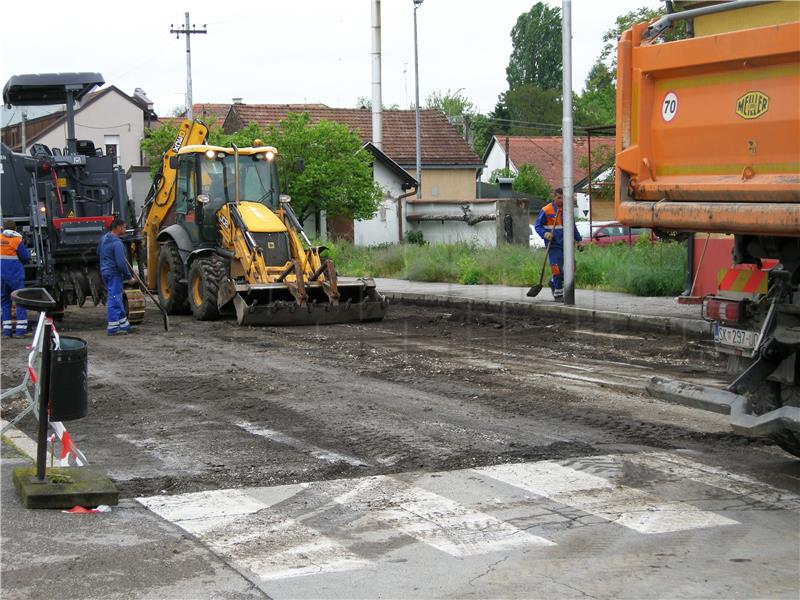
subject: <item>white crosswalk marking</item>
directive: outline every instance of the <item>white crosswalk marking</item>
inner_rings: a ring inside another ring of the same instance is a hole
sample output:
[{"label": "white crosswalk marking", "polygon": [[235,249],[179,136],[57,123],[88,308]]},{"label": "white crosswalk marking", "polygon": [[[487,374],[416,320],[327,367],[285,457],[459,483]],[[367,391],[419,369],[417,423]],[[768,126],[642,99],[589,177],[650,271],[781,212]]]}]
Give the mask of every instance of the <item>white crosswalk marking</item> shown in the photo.
[{"label": "white crosswalk marking", "polygon": [[551,541],[525,532],[488,514],[473,510],[445,497],[388,477],[376,476],[364,480],[352,490],[334,499],[336,503],[355,509],[359,508],[359,498],[370,498],[374,517],[412,537],[452,556],[460,557],[491,552],[521,546],[547,546],[556,545]]},{"label": "white crosswalk marking", "polygon": [[509,464],[477,469],[476,472],[508,484],[595,515],[644,534],[653,534],[716,526],[738,524],[733,520],[710,512],[704,511],[684,502],[664,500],[631,487],[614,485],[606,479],[551,462]]},{"label": "white crosswalk marking", "polygon": [[[573,527],[577,518],[586,526],[587,535],[602,535],[598,527],[620,527],[616,535],[649,536],[717,527],[730,528],[740,523],[728,515],[742,515],[743,521],[762,505],[800,511],[800,498],[782,490],[665,451],[633,454],[585,457],[573,460],[510,464],[450,472],[345,479],[261,488],[222,490],[138,499],[143,505],[192,534],[217,553],[261,580],[273,582],[299,576],[376,568],[383,557],[417,557],[422,547],[459,560],[502,551],[538,549],[544,561],[562,540],[566,549],[580,528]],[[695,496],[702,507],[719,506],[718,513],[671,498],[677,482],[707,485],[710,489]]]},{"label": "white crosswalk marking", "polygon": [[[155,497],[139,499],[142,504],[200,539],[218,554],[234,560],[264,580],[281,579],[321,572],[334,572],[363,567],[369,563],[318,531],[284,515],[267,510],[275,503],[292,497],[307,488],[307,484],[270,488],[271,499],[266,502],[256,497],[257,491],[234,489],[203,492],[170,497]],[[263,552],[266,543],[270,552]]]},{"label": "white crosswalk marking", "polygon": [[675,454],[658,452],[629,455],[625,456],[623,460],[639,465],[654,469],[666,475],[685,480],[689,480],[709,486],[728,491],[738,497],[745,497],[751,500],[786,510],[800,512],[800,496],[757,481],[751,478],[726,471],[691,460]]}]

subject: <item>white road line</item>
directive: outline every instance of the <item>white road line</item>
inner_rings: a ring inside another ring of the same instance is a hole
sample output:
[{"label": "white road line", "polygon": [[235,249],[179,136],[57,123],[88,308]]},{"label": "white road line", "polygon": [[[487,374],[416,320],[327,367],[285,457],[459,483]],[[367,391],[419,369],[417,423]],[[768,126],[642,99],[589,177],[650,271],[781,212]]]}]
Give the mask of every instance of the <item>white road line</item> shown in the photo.
[{"label": "white road line", "polygon": [[228,489],[173,496],[162,496],[136,499],[143,505],[198,538],[216,553],[249,570],[263,580],[273,580],[324,572],[334,572],[364,567],[370,563],[320,532],[269,508],[307,488],[307,484],[274,487],[260,493],[272,496],[268,502],[258,498],[259,490]]},{"label": "white road line", "polygon": [[689,480],[709,486],[725,490],[741,497],[747,497],[756,501],[790,511],[800,512],[800,496],[784,490],[762,483],[750,478],[690,460],[675,454],[660,452],[629,455],[624,455],[623,460],[639,465],[651,468],[680,480]]},{"label": "white road line", "polygon": [[339,463],[343,462],[352,466],[370,466],[368,463],[356,457],[342,454],[314,446],[303,441],[292,437],[281,432],[262,427],[258,425],[243,421],[235,423],[236,426],[254,435],[267,438],[271,441],[297,449],[320,460],[332,463]]},{"label": "white road line", "polygon": [[332,500],[354,511],[370,510],[373,517],[414,538],[454,557],[462,557],[493,552],[523,546],[553,546],[554,542],[521,530],[486,513],[476,511],[435,493],[383,476],[375,476],[361,481],[351,490]]},{"label": "white road line", "polygon": [[680,501],[668,501],[631,487],[614,485],[606,479],[551,462],[509,464],[477,469],[478,473],[594,515],[644,534],[655,534],[726,525],[734,525],[738,522]]}]

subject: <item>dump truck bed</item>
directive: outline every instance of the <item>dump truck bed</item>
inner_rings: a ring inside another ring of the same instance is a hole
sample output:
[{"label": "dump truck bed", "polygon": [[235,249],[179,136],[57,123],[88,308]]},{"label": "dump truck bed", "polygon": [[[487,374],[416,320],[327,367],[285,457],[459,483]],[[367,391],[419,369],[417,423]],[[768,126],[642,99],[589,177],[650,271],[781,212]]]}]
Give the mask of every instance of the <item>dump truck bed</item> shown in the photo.
[{"label": "dump truck bed", "polygon": [[624,34],[618,47],[616,218],[630,225],[674,230],[787,236],[800,235],[800,22],[792,22],[660,44],[649,44],[641,39],[648,24],[638,24]]}]

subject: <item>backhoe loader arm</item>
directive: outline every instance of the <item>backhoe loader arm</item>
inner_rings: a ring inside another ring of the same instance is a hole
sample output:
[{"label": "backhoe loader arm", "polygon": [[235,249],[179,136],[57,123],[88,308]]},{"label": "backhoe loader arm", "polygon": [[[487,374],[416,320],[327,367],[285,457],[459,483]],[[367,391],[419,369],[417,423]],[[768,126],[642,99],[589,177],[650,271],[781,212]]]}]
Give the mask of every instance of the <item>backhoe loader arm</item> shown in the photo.
[{"label": "backhoe loader arm", "polygon": [[177,172],[170,164],[170,160],[183,146],[203,144],[207,141],[208,128],[201,122],[197,120],[183,120],[173,143],[163,155],[161,167],[155,177],[153,183],[146,199],[142,214],[142,233],[147,253],[147,288],[156,289],[156,265],[158,254],[158,234],[162,223],[174,204]]}]

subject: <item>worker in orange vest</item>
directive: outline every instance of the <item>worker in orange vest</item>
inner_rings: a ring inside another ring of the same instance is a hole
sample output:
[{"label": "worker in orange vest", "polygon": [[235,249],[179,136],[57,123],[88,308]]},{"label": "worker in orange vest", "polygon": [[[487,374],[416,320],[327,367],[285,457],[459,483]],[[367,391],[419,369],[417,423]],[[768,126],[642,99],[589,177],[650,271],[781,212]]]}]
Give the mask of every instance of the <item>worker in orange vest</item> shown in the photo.
[{"label": "worker in orange vest", "polygon": [[[553,201],[542,208],[534,225],[536,231],[548,244],[548,257],[552,276],[549,283],[555,301],[563,300],[564,293],[563,286],[563,264],[564,260],[563,241],[563,188],[557,188],[554,192]],[[575,242],[581,241],[582,237],[574,225],[574,238]]]},{"label": "worker in orange vest", "polygon": [[[3,229],[0,235],[0,298],[2,306],[2,336],[8,338],[12,337],[12,316],[11,312],[12,304],[11,293],[24,287],[25,283],[24,268],[23,263],[27,263],[30,259],[30,254],[23,241],[22,237],[16,230],[16,223],[11,219],[6,219],[3,223]],[[27,311],[20,306],[16,306],[16,337],[24,337],[28,334]]]}]

